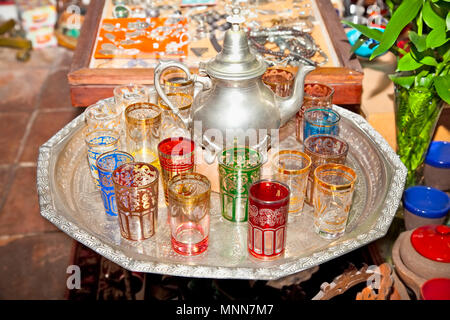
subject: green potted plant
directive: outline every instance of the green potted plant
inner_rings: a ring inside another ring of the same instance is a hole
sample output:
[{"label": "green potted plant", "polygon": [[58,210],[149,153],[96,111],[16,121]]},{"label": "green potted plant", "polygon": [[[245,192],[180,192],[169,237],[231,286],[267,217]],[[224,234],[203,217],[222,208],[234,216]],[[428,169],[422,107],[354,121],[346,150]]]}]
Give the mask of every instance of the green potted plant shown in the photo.
[{"label": "green potted plant", "polygon": [[[379,42],[369,59],[373,59],[389,50],[397,56],[397,72],[389,77],[395,83],[395,101],[397,144],[397,154],[408,169],[407,186],[415,185],[419,182],[420,170],[433,135],[437,121],[442,110],[444,101],[450,104],[450,43],[449,39],[450,21],[450,0],[387,0],[386,3],[390,9],[391,16],[384,32],[346,21],[341,22],[356,29],[362,33],[362,37],[353,45],[352,50],[356,50],[368,37]],[[407,45],[403,48],[399,45],[398,41],[405,28],[409,28]]]}]

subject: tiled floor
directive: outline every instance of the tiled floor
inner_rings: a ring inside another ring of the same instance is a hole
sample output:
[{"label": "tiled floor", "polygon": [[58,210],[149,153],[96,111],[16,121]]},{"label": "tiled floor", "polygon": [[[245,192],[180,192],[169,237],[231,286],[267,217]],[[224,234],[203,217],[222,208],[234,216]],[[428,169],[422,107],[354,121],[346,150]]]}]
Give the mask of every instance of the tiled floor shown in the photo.
[{"label": "tiled floor", "polygon": [[71,107],[69,89],[66,76],[70,67],[72,52],[60,47],[33,51],[31,61],[22,63],[15,60],[15,51],[11,49],[0,49],[0,234],[0,299],[63,299],[67,276],[66,271],[69,263],[73,240],[60,231],[40,215],[36,185],[36,165],[39,146],[44,143],[68,122],[81,113],[83,109]]}]

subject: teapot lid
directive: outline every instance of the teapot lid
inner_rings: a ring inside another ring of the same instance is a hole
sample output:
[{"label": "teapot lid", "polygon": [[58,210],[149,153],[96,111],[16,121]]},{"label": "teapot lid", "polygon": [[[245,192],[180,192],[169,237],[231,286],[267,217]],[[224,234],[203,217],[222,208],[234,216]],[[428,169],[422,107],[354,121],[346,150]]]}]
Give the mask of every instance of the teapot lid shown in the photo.
[{"label": "teapot lid", "polygon": [[239,6],[232,9],[233,15],[227,18],[227,21],[233,25],[225,34],[224,42],[222,51],[214,58],[207,63],[206,64],[205,69],[208,75],[218,79],[235,80],[245,80],[255,78],[261,76],[266,71],[267,67],[266,63],[263,61],[258,59],[250,50],[248,43],[248,38],[245,32],[240,28],[240,24],[244,22],[244,18],[240,14]]},{"label": "teapot lid", "polygon": [[416,229],[412,232],[410,240],[412,245],[417,252],[423,256],[429,259],[440,262],[450,263],[450,227],[443,225],[426,225],[428,226],[423,226]]}]

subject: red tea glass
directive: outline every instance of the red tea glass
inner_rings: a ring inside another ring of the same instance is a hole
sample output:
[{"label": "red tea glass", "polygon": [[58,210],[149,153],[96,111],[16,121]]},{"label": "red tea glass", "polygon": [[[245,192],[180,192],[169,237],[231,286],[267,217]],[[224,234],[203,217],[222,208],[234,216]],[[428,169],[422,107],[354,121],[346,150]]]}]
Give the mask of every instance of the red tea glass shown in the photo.
[{"label": "red tea glass", "polygon": [[249,190],[249,207],[248,230],[248,250],[254,257],[264,260],[272,260],[277,258],[284,254],[286,241],[287,222],[290,197],[290,192],[289,188],[286,184],[273,180],[260,180],[252,184]]},{"label": "red tea glass", "polygon": [[183,137],[173,137],[162,140],[158,145],[159,160],[160,162],[166,205],[168,204],[168,193],[167,186],[170,179],[179,173],[190,172],[194,172],[194,159],[195,143],[190,139]]},{"label": "red tea glass", "polygon": [[158,182],[159,174],[157,169],[153,166],[147,163],[141,162],[131,162],[122,165],[114,170],[112,178],[114,185],[121,236],[129,240],[144,240],[153,236],[156,230],[156,223],[158,212]]}]

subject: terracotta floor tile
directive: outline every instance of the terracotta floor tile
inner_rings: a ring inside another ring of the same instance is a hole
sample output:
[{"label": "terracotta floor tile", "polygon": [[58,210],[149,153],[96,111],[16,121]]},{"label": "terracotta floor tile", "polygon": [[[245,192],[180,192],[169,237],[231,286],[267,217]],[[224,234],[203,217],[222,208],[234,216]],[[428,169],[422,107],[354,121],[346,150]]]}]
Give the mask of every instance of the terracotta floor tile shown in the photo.
[{"label": "terracotta floor tile", "polygon": [[23,153],[20,160],[22,162],[36,162],[37,160],[39,147],[72,120],[83,112],[85,108],[73,108],[66,111],[50,112],[39,112],[35,119],[28,137],[26,143]]},{"label": "terracotta floor tile", "polygon": [[53,232],[16,239],[9,242],[5,241],[0,242],[0,299],[63,299],[66,288],[66,282],[69,275],[66,273],[70,258],[73,240],[62,232]]},{"label": "terracotta floor tile", "polygon": [[15,112],[13,113],[0,113],[0,164],[12,164],[14,161],[17,155],[21,141],[24,135],[28,121],[30,117],[30,113],[24,113]]},{"label": "terracotta floor tile", "polygon": [[73,109],[71,102],[70,95],[70,90],[67,78],[67,75],[70,69],[64,68],[63,69],[59,69],[51,73],[48,77],[43,87],[42,92],[41,98],[39,102],[39,109]]},{"label": "terracotta floor tile", "polygon": [[40,95],[41,90],[48,74],[48,69],[41,68],[32,70],[32,72],[28,69],[23,68],[19,69],[0,69],[0,112],[15,111],[32,111],[35,107]]},{"label": "terracotta floor tile", "polygon": [[5,196],[5,192],[7,191],[9,183],[9,181],[11,166],[6,166],[1,168],[0,169],[0,205],[3,201],[3,197]]},{"label": "terracotta floor tile", "polygon": [[34,233],[46,231],[53,231],[58,229],[40,215],[38,197],[36,183],[36,167],[32,167],[19,167],[15,173],[11,188],[8,194],[4,205],[0,212],[0,236],[7,235],[13,235]]},{"label": "terracotta floor tile", "polygon": [[51,48],[36,49],[31,52],[31,56],[29,61],[25,62],[18,61],[15,57],[18,50],[7,48],[0,48],[0,69],[9,69],[14,70],[23,69],[27,69],[31,71],[30,69],[39,68],[45,68],[49,69],[53,67],[67,66],[68,68],[70,65],[72,55],[73,57],[73,52],[65,48],[61,47],[57,47]]}]

